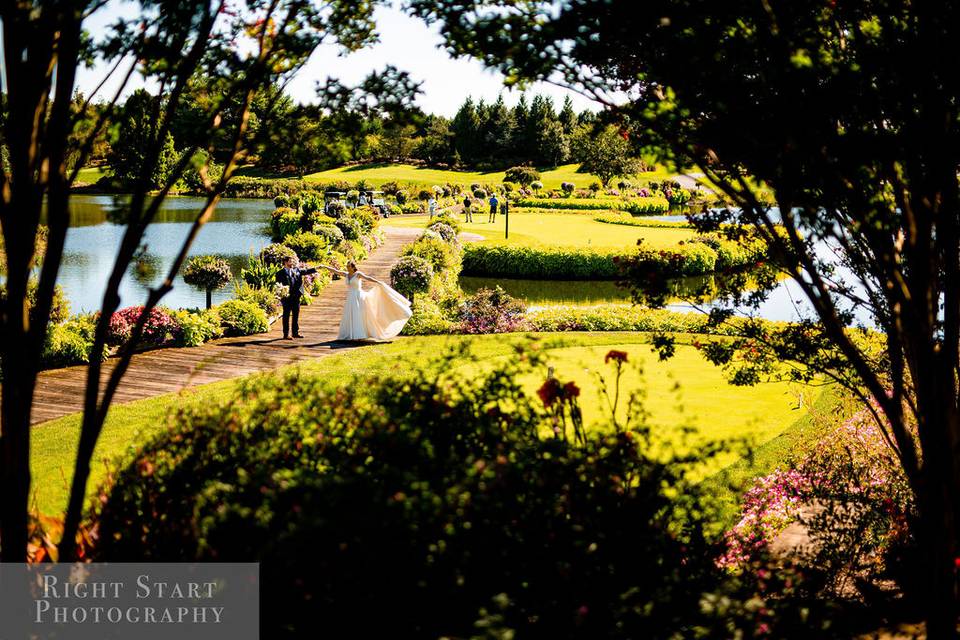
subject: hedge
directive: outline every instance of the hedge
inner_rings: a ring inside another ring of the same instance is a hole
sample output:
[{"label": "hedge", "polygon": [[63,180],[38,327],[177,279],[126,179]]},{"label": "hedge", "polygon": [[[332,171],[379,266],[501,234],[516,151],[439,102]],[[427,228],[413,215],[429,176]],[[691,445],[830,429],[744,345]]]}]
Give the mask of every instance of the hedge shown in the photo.
[{"label": "hedge", "polygon": [[650,215],[661,214],[669,211],[670,204],[666,198],[656,196],[630,200],[619,198],[521,198],[514,203],[516,207],[524,207],[548,209],[594,210],[611,210],[626,211],[635,215]]},{"label": "hedge", "polygon": [[605,212],[594,216],[594,220],[600,223],[649,228],[692,228],[692,225],[686,221],[678,221],[652,220],[636,217],[628,213]]},{"label": "hedge", "polygon": [[472,276],[491,276],[538,279],[616,279],[620,274],[615,259],[625,254],[625,249],[591,249],[560,247],[525,247],[499,244],[471,243],[464,247],[462,274]]}]

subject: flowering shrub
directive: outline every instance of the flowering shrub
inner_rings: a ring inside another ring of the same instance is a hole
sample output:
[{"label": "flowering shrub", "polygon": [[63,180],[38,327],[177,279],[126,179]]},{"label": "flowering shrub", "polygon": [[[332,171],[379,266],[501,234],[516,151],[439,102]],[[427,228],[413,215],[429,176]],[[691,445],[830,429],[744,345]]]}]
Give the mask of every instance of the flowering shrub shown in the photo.
[{"label": "flowering shrub", "polygon": [[427,227],[428,231],[434,232],[440,236],[440,238],[449,243],[457,243],[457,232],[450,225],[443,222],[437,222]]},{"label": "flowering shrub", "polygon": [[429,288],[434,273],[431,264],[425,259],[416,255],[408,255],[400,258],[391,270],[391,283],[393,288],[409,299],[413,299],[415,294],[426,292]]},{"label": "flowering shrub", "polygon": [[435,238],[424,236],[403,248],[401,256],[418,256],[429,262],[434,273],[443,273],[456,267],[459,262],[459,252],[437,235]]},{"label": "flowering shrub", "polygon": [[360,221],[352,217],[344,216],[336,221],[335,225],[342,233],[344,239],[351,240],[359,240],[364,234],[362,224]]},{"label": "flowering shrub", "polygon": [[270,221],[272,238],[277,241],[281,240],[286,236],[300,230],[301,226],[301,216],[296,210],[290,207],[279,207],[272,212]]},{"label": "flowering shrub", "polygon": [[318,233],[300,231],[284,238],[283,244],[288,247],[302,260],[317,260],[323,258],[327,252],[328,242],[326,237]]},{"label": "flowering shrub", "polygon": [[[155,307],[148,313],[139,345],[146,345],[157,346],[179,341],[181,329],[176,320],[167,309],[160,307]],[[107,336],[107,343],[114,346],[123,344],[131,338],[133,329],[144,311],[143,305],[124,308],[116,312],[111,316]]]},{"label": "flowering shrub", "polygon": [[666,198],[672,206],[677,206],[685,204],[691,199],[691,193],[685,189],[677,187],[665,187],[663,193]]},{"label": "flowering shrub", "polygon": [[336,246],[343,242],[345,238],[343,231],[338,226],[330,225],[319,225],[314,228],[313,233],[323,238],[329,246]]},{"label": "flowering shrub", "polygon": [[726,535],[726,551],[719,561],[725,566],[740,566],[762,555],[783,529],[792,522],[799,521],[806,527],[813,543],[810,550],[800,550],[801,558],[826,576],[828,588],[838,590],[853,577],[879,573],[885,569],[884,561],[891,549],[909,538],[907,523],[914,510],[911,488],[896,455],[888,445],[870,410],[863,409],[834,428],[807,454],[789,469],[779,469],[757,480],[743,497],[740,520]]},{"label": "flowering shrub", "polygon": [[277,294],[278,293],[277,286],[288,288],[276,283],[268,288],[255,288],[245,284],[238,286],[235,295],[235,299],[251,302],[264,311],[267,316],[274,316],[280,311],[280,299]]},{"label": "flowering shrub", "polygon": [[574,183],[568,182],[562,182],[560,186],[562,193],[568,197],[572,195],[575,189]]},{"label": "flowering shrub", "polygon": [[433,217],[433,224],[444,224],[453,229],[456,234],[460,233],[462,229],[462,224],[457,216],[452,214],[447,211],[444,211]]},{"label": "flowering shrub", "polygon": [[493,289],[480,289],[473,295],[465,300],[459,311],[460,322],[457,328],[459,332],[470,334],[483,334],[522,331],[529,327],[524,318],[526,307],[523,301],[512,297],[505,293],[501,287],[497,286]]},{"label": "flowering shrub", "polygon": [[211,307],[212,291],[226,286],[232,278],[232,274],[229,263],[224,259],[214,256],[207,255],[192,258],[186,265],[183,272],[183,279],[186,284],[205,291],[207,308]]},{"label": "flowering shrub", "polygon": [[259,255],[260,260],[268,265],[279,268],[286,262],[287,258],[291,257],[296,258],[296,252],[289,247],[283,244],[270,244],[263,248]]},{"label": "flowering shrub", "polygon": [[49,323],[40,362],[42,368],[53,368],[70,366],[89,363],[91,359],[96,318],[94,314],[76,316],[60,324]]}]

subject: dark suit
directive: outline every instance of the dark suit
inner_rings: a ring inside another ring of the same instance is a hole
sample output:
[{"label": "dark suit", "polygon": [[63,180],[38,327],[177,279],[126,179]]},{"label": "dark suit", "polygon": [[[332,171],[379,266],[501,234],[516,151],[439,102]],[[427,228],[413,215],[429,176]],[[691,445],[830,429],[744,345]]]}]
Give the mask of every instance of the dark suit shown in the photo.
[{"label": "dark suit", "polygon": [[305,269],[293,268],[289,270],[284,267],[278,271],[275,278],[278,283],[289,287],[288,296],[282,299],[282,325],[284,338],[289,336],[290,322],[292,315],[292,328],[294,336],[299,334],[299,327],[298,322],[301,297],[305,292],[303,285],[303,276],[318,273],[316,268]]}]

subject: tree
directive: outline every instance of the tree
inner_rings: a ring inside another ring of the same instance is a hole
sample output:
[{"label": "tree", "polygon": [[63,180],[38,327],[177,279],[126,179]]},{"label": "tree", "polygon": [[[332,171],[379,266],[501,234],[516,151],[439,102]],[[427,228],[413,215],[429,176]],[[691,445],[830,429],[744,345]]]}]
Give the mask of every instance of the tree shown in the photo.
[{"label": "tree", "polygon": [[[683,166],[697,165],[737,207],[698,220],[701,230],[717,230],[733,237],[754,234],[771,245],[785,274],[795,277],[814,313],[790,328],[757,332],[772,359],[801,363],[803,371],[833,378],[876,410],[877,422],[911,482],[920,513],[913,530],[922,552],[925,579],[917,581],[930,638],[956,637],[957,607],[955,558],[960,554],[960,329],[960,276],[960,79],[949,54],[960,44],[960,5],[943,0],[913,4],[879,1],[730,4],[671,0],[659,3],[573,3],[531,2],[515,12],[491,13],[492,2],[448,4],[433,0],[413,0],[411,10],[430,20],[439,20],[451,51],[483,57],[517,79],[542,79],[556,72],[634,124],[661,154]],[[713,347],[709,353],[719,362],[733,363],[736,349]],[[775,278],[765,277],[763,287],[746,299],[758,303]],[[867,336],[864,315],[876,326],[878,341],[857,338]],[[739,369],[741,382],[756,379],[761,369]],[[774,194],[775,210],[757,191],[762,183]],[[742,281],[727,292],[730,300],[741,300]],[[710,314],[715,323],[730,317],[727,308]],[[631,95],[632,101],[618,102],[616,96]]]},{"label": "tree", "polygon": [[[154,96],[143,89],[137,89],[126,101],[117,119],[117,124],[108,159],[115,179],[125,188],[132,188],[143,173],[144,167],[149,160],[147,156],[151,141],[157,134],[154,114],[164,108],[162,96]],[[147,181],[149,189],[156,189],[165,183],[176,157],[173,135],[167,132],[163,139],[159,156]]]},{"label": "tree", "polygon": [[480,122],[475,104],[469,96],[455,114],[450,128],[454,136],[454,149],[467,164],[473,164],[481,151],[480,138]]},{"label": "tree", "polygon": [[385,126],[379,141],[378,149],[381,156],[390,161],[400,162],[411,157],[416,146],[416,141],[414,137],[416,129],[413,125],[400,123],[389,123]]},{"label": "tree", "polygon": [[183,273],[183,278],[185,283],[206,292],[206,308],[210,309],[212,305],[212,291],[225,287],[232,279],[232,274],[229,263],[225,260],[214,256],[207,255],[194,257],[187,264]]},{"label": "tree", "polygon": [[[60,547],[60,560],[76,558],[76,537],[84,505],[92,455],[111,404],[151,311],[170,290],[197,233],[212,215],[227,184],[247,150],[251,101],[260,87],[286,82],[323,40],[335,41],[350,51],[374,41],[372,14],[377,2],[353,6],[293,0],[249,4],[244,11],[226,11],[222,2],[143,1],[133,17],[116,19],[109,29],[97,28],[100,39],[92,39],[87,29],[109,5],[102,2],[3,3],[0,7],[4,33],[3,52],[6,110],[0,133],[8,161],[0,169],[0,218],[7,263],[7,294],[0,309],[2,396],[0,412],[0,552],[4,561],[21,562],[27,557],[29,526],[31,412],[35,385],[69,222],[70,189],[135,72],[158,90],[158,97],[138,93],[131,122],[142,146],[136,172],[126,175],[132,193],[124,205],[125,228],[107,284],[94,333],[77,454]],[[119,287],[167,193],[194,157],[199,145],[181,154],[161,185],[154,182],[169,144],[171,124],[191,81],[203,76],[216,88],[205,107],[204,149],[223,139],[231,141],[220,177],[213,181],[202,167],[204,198],[184,242],[161,283],[149,291],[143,311],[110,371],[104,372],[101,361],[111,317],[120,304]],[[105,104],[96,124],[74,153],[69,142],[82,110],[72,106],[78,67],[97,55],[104,60],[116,90]],[[38,257],[34,249],[42,215],[49,229],[44,253]],[[41,262],[35,297],[28,300],[28,281]],[[159,195],[148,198],[148,192],[159,186]]]},{"label": "tree", "polygon": [[529,166],[517,166],[506,170],[504,178],[504,182],[511,182],[525,187],[536,181],[541,179],[541,173],[534,168]]},{"label": "tree", "polygon": [[432,165],[451,165],[453,161],[453,135],[450,128],[450,121],[442,116],[431,115],[426,118],[423,133],[414,153],[416,157]]},{"label": "tree", "polygon": [[577,124],[577,116],[574,110],[572,99],[568,96],[566,96],[560,112],[558,116],[558,120],[562,127],[564,133],[568,136],[572,134]]},{"label": "tree", "polygon": [[541,155],[545,165],[554,167],[565,163],[570,158],[570,145],[566,134],[562,125],[558,120],[548,121],[542,134],[540,143]]},{"label": "tree", "polygon": [[626,177],[635,175],[640,169],[637,159],[630,155],[632,151],[630,143],[625,135],[612,126],[608,126],[599,133],[585,139],[580,160],[581,164],[581,171],[594,174],[600,178],[603,186],[607,186],[614,177]]}]

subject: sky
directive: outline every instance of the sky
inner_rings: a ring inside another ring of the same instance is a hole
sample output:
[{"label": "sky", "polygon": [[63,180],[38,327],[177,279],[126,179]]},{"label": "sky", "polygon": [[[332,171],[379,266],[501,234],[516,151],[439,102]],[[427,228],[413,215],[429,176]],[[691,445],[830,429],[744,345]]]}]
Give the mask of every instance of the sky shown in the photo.
[{"label": "sky", "polygon": [[[408,72],[417,81],[422,81],[418,104],[427,113],[452,116],[466,97],[494,102],[501,93],[508,104],[514,104],[521,94],[517,90],[504,87],[502,74],[486,69],[480,62],[470,59],[452,59],[441,46],[442,39],[436,27],[429,27],[419,20],[407,16],[396,8],[379,7],[375,14],[381,42],[366,49],[344,56],[339,55],[339,49],[332,45],[321,45],[288,87],[288,93],[299,103],[315,102],[317,82],[323,83],[329,77],[338,78],[347,85],[356,84],[371,71],[381,70],[389,64]],[[546,83],[537,83],[527,89],[528,93],[542,93],[552,96],[558,108],[566,95],[570,96],[577,111],[585,109],[598,110],[600,105],[575,92]],[[115,0],[88,21],[87,28],[95,35],[122,13],[128,15],[134,5],[119,3]],[[82,70],[78,77],[78,88],[87,95],[98,85],[106,70],[104,65],[97,65],[93,70]],[[110,96],[117,86],[106,85],[103,92]],[[143,84],[133,84],[131,90]]]}]

